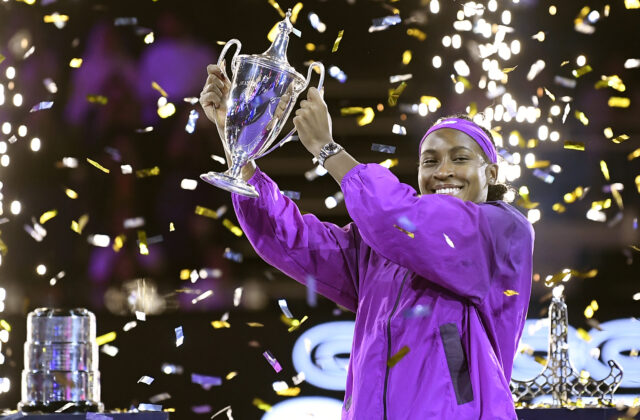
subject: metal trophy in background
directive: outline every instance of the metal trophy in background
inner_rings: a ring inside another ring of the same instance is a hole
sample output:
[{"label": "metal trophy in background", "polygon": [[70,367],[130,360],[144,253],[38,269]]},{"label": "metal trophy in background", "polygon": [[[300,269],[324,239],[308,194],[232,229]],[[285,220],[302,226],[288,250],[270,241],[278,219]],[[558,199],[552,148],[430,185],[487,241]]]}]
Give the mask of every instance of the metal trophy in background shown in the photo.
[{"label": "metal trophy in background", "polygon": [[[292,67],[288,63],[286,55],[290,32],[294,30],[290,20],[291,10],[278,25],[278,33],[270,48],[262,54],[246,55],[238,55],[242,44],[236,38],[227,42],[222,51],[218,63],[221,67],[227,50],[234,44],[237,48],[231,62],[232,76],[232,84],[227,104],[227,110],[224,127],[218,127],[218,132],[225,136],[222,140],[225,150],[231,158],[231,166],[225,173],[209,172],[200,176],[202,180],[226,190],[250,197],[258,197],[258,191],[240,177],[241,169],[247,162],[264,156],[290,139],[295,132],[295,128],[273,147],[269,148],[279,134],[291,111],[300,92],[308,87],[314,66],[320,70],[318,89],[322,87],[324,79],[324,66],[318,62],[313,62],[309,67],[306,79]],[[290,94],[288,102],[276,112],[282,98],[286,93]]]},{"label": "metal trophy in background", "polygon": [[96,340],[96,320],[94,314],[82,308],[68,310],[40,308],[29,313],[27,321],[27,340],[24,347],[24,369],[22,373],[22,399],[17,409],[27,412],[39,411],[46,412],[64,411],[71,412],[102,411],[104,406],[100,401],[100,381],[98,367],[98,346]]}]

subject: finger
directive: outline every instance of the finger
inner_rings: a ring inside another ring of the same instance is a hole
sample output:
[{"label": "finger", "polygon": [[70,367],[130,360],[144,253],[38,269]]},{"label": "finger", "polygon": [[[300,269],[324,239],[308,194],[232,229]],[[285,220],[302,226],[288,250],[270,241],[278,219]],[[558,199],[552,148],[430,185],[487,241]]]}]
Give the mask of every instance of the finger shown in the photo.
[{"label": "finger", "polygon": [[306,100],[302,100],[300,103],[300,108],[303,108],[309,106],[309,102]]},{"label": "finger", "polygon": [[308,95],[308,99],[312,101],[322,100],[322,96],[316,87],[311,87],[309,90]]},{"label": "finger", "polygon": [[206,94],[201,96],[199,100],[202,105],[205,106],[212,105],[217,108],[220,103],[221,105],[222,101],[222,97],[219,95],[215,93],[208,93]]},{"label": "finger", "polygon": [[210,93],[214,93],[220,96],[220,97],[224,97],[224,93],[223,90],[218,87],[214,85],[211,85],[201,92],[201,96]]},{"label": "finger", "polygon": [[207,71],[209,75],[212,75],[216,77],[221,80],[227,80],[227,78],[223,70],[220,66],[211,64],[213,65],[207,65]]}]

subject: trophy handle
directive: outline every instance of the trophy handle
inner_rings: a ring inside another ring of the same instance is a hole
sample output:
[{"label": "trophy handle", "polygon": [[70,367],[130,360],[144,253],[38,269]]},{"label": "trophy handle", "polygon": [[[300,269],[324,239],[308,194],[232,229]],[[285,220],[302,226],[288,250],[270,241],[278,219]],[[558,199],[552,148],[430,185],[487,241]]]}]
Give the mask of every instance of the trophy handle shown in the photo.
[{"label": "trophy handle", "polygon": [[[317,67],[320,71],[320,75],[318,84],[317,88],[318,90],[322,89],[324,81],[325,71],[324,65],[320,62],[313,62],[308,69],[307,77],[303,86],[300,92],[304,90],[308,87],[311,80],[313,67]],[[296,128],[294,127],[290,132],[285,135],[283,139],[273,146],[268,150],[259,156],[252,159],[257,159],[262,157],[270,153],[274,150],[282,146],[286,143],[292,140],[292,136],[296,133]]]},{"label": "trophy handle", "polygon": [[[235,72],[235,65],[236,61],[241,49],[241,42],[237,39],[232,39],[227,41],[224,46],[218,60],[218,66],[221,67],[225,56],[227,51],[231,46],[236,45],[237,47],[232,59],[231,62],[232,77]],[[226,68],[222,68],[222,69],[226,77]]]}]

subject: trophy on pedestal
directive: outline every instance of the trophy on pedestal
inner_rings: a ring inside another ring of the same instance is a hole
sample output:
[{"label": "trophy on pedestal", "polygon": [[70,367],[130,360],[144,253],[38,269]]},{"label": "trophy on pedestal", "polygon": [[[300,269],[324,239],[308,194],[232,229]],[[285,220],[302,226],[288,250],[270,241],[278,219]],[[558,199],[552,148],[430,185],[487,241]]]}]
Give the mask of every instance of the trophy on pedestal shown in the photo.
[{"label": "trophy on pedestal", "polygon": [[29,313],[27,321],[27,340],[24,347],[24,369],[22,373],[22,399],[18,405],[19,410],[27,412],[39,411],[46,412],[64,411],[71,412],[103,411],[103,405],[100,401],[100,380],[98,368],[98,346],[96,340],[96,320],[94,314],[82,308],[68,310],[40,308]]},{"label": "trophy on pedestal", "polygon": [[[226,190],[250,197],[258,197],[258,193],[253,186],[242,180],[240,176],[241,169],[247,162],[264,156],[290,139],[296,129],[291,130],[278,144],[267,150],[279,134],[291,111],[299,94],[308,87],[314,67],[318,68],[320,73],[318,89],[322,87],[324,79],[324,66],[318,62],[313,62],[309,67],[306,79],[292,67],[288,63],[286,55],[290,32],[294,30],[290,20],[291,10],[278,25],[278,33],[270,48],[262,54],[246,55],[238,55],[241,47],[241,42],[234,38],[226,43],[219,58],[218,65],[222,67],[225,55],[231,46],[237,45],[231,64],[232,76],[230,93],[226,104],[227,109],[224,127],[219,127],[217,120],[218,131],[224,135],[222,140],[225,150],[231,158],[230,168],[224,173],[209,172],[200,176],[202,180]],[[287,97],[289,102],[279,107],[281,101]]]}]

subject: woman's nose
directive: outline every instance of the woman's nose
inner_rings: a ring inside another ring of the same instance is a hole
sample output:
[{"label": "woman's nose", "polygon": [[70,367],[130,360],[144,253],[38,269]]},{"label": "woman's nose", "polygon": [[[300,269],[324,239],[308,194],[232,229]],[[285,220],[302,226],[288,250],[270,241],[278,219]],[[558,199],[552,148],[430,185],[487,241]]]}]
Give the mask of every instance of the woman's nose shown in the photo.
[{"label": "woman's nose", "polygon": [[450,161],[447,159],[443,159],[440,163],[436,169],[435,173],[434,171],[434,176],[437,178],[447,178],[452,176],[453,174],[453,168]]}]

